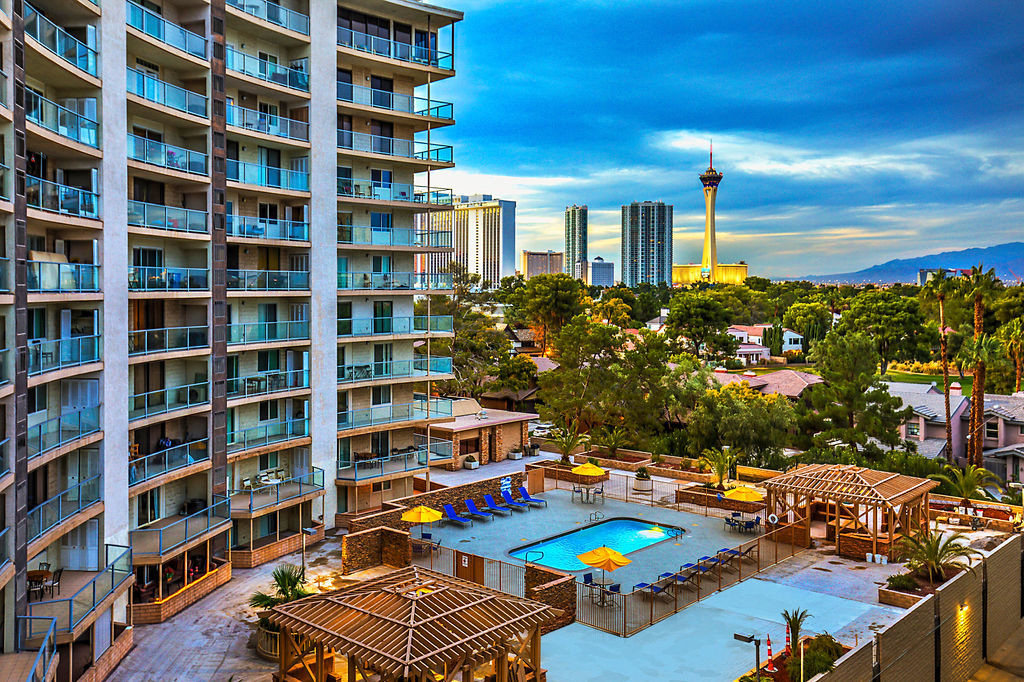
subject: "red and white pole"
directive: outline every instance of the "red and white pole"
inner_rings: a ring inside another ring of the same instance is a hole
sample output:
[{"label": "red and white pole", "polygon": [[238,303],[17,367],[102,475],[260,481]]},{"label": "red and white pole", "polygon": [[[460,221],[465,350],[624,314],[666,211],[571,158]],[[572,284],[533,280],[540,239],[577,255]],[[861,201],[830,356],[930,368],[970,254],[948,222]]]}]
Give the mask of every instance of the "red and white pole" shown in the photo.
[{"label": "red and white pole", "polygon": [[791,637],[790,628],[787,623],[786,630],[786,641],[785,652],[787,656],[791,655]]},{"label": "red and white pole", "polygon": [[771,641],[770,634],[767,638],[767,642],[768,660],[766,667],[764,668],[765,672],[772,673],[778,672],[777,671],[774,665]]}]

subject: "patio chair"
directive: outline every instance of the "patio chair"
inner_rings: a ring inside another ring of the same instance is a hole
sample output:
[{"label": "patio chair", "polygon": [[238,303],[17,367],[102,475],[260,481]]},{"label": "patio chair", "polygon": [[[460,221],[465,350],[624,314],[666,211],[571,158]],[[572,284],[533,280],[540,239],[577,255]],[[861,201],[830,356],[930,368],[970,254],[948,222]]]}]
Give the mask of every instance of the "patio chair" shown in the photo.
[{"label": "patio chair", "polygon": [[595,500],[599,495],[603,505],[605,500],[604,491],[604,487],[603,485],[599,488],[595,488],[591,490],[591,501]]},{"label": "patio chair", "polygon": [[472,520],[458,515],[453,508],[451,504],[444,504],[442,506],[445,516],[444,520],[455,523],[463,527],[468,526],[466,525],[472,526],[473,524]]},{"label": "patio chair", "polygon": [[64,569],[62,566],[56,570],[51,578],[43,583],[43,587],[50,592],[52,598],[54,595],[54,590],[56,590],[56,594],[60,595],[60,588],[61,580]]},{"label": "patio chair", "polygon": [[698,566],[704,565],[706,568],[700,572],[706,572],[706,570],[710,570],[712,566],[717,566],[721,567],[722,563],[721,560],[716,557],[702,556],[699,561]]},{"label": "patio chair", "polygon": [[51,568],[51,564],[48,562],[44,562],[40,561],[38,565],[38,570],[42,570],[49,571]]},{"label": "patio chair", "polygon": [[518,489],[521,497],[520,502],[524,502],[533,507],[547,506],[547,500],[541,499],[543,498],[532,497],[525,487],[521,486]]},{"label": "patio chair", "polygon": [[674,574],[672,578],[675,582],[675,587],[678,589],[696,589],[695,573],[690,572],[685,575],[681,573]]},{"label": "patio chair", "polygon": [[464,502],[467,509],[467,513],[470,517],[488,520],[493,520],[494,516],[492,513],[478,509],[473,499],[468,497]]},{"label": "patio chair", "polygon": [[516,501],[512,496],[510,492],[502,489],[501,494],[507,507],[513,510],[522,512],[529,511],[530,505],[525,503]]},{"label": "patio chair", "polygon": [[756,546],[753,544],[746,549],[741,551],[733,548],[723,548],[719,550],[719,554],[726,554],[733,558],[741,560],[746,559],[752,559],[751,555]]},{"label": "patio chair", "polygon": [[724,523],[724,527],[729,530],[735,530],[742,527],[742,522],[734,518],[727,517],[723,519]]},{"label": "patio chair", "polygon": [[753,532],[757,530],[757,525],[755,521],[745,521],[741,529],[745,532]]},{"label": "patio chair", "polygon": [[488,511],[504,516],[510,516],[512,512],[510,508],[496,504],[491,494],[484,494],[484,501]]},{"label": "patio chair", "polygon": [[45,598],[45,586],[43,582],[29,582],[27,585],[27,597],[30,602],[33,594],[37,594],[40,601]]},{"label": "patio chair", "polygon": [[571,501],[575,501],[576,494],[580,496],[580,500],[583,501],[584,497],[584,489],[580,486],[573,485],[571,492]]}]

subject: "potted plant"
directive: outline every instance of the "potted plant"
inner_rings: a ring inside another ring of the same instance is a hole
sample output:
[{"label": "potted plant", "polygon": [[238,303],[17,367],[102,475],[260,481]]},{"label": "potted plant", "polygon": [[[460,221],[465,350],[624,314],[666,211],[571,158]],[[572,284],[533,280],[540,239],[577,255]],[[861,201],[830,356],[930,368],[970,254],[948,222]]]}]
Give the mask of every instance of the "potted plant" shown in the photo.
[{"label": "potted plant", "polygon": [[636,472],[633,487],[634,491],[641,492],[653,492],[653,482],[646,467],[639,467]]},{"label": "potted plant", "polygon": [[[274,592],[268,593],[257,591],[250,597],[249,604],[253,609],[269,610],[278,605],[288,603],[314,594],[304,588],[305,580],[300,567],[289,564],[283,564],[274,569],[272,575]],[[261,657],[271,660],[277,660],[279,645],[277,627],[265,618],[260,618],[257,630],[257,651]]]},{"label": "potted plant", "polygon": [[463,462],[463,466],[465,469],[474,470],[479,467],[479,462],[474,456],[470,455],[465,458]]},{"label": "potted plant", "polygon": [[517,447],[510,450],[508,454],[508,458],[514,460],[518,460],[522,459],[523,455],[523,450],[521,447]]}]

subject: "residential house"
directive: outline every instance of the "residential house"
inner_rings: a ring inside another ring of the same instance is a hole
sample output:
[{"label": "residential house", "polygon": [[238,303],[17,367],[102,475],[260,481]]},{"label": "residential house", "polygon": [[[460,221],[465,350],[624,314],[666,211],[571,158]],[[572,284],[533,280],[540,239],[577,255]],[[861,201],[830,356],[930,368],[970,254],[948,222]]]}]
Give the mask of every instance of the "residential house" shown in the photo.
[{"label": "residential house", "polygon": [[430,466],[443,466],[449,470],[456,470],[462,467],[466,458],[473,455],[482,467],[488,463],[506,460],[509,452],[528,443],[528,422],[540,416],[534,413],[517,412],[482,408],[478,402],[472,399],[454,400],[452,407],[453,421],[430,425],[430,436],[452,443],[450,459],[431,459]]},{"label": "residential house", "polygon": [[819,376],[811,373],[785,369],[760,375],[748,371],[741,374],[731,373],[722,368],[717,368],[713,375],[715,381],[722,385],[732,383],[747,382],[750,387],[764,394],[778,394],[794,400],[798,400],[809,387],[823,383],[823,379]]},{"label": "residential house", "polygon": [[[765,330],[771,329],[773,325],[764,324],[756,325],[731,325],[726,332],[739,340],[741,344],[749,344],[766,345],[764,342]],[[783,327],[783,335],[782,352],[802,350],[803,336],[790,329]]]},{"label": "residential house", "polygon": [[[919,454],[935,459],[946,457],[946,432],[944,398],[942,392],[934,390],[934,386],[927,384],[913,384],[902,382],[885,382],[890,394],[901,399],[904,406],[910,406],[913,410],[913,414],[909,420],[900,427],[900,438],[914,443]],[[953,458],[959,462],[964,457],[966,449],[966,421],[969,411],[970,400],[966,396],[951,393],[950,404],[953,450]]]},{"label": "residential house", "polygon": [[[505,388],[484,393],[479,401],[483,408],[512,411],[519,410],[535,411],[536,400],[539,387],[535,377],[526,388],[516,391]],[[553,370],[560,365],[554,360],[543,356],[527,356],[535,366],[537,375]]]},{"label": "residential house", "polygon": [[1021,470],[1024,466],[1024,391],[1010,395],[986,394],[983,427],[983,451],[984,465],[1006,481],[1021,481]]},{"label": "residential house", "polygon": [[658,317],[653,318],[645,323],[647,328],[657,333],[663,333],[666,325],[669,312],[669,308],[662,308]]}]

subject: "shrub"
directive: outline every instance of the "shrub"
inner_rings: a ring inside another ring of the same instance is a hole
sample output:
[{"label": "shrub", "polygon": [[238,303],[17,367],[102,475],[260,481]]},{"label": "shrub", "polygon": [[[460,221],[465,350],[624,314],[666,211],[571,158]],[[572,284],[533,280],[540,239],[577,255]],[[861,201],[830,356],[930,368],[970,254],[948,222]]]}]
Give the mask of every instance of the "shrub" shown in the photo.
[{"label": "shrub", "polygon": [[915,579],[909,573],[900,573],[888,577],[886,582],[888,589],[902,591],[918,591],[918,585]]},{"label": "shrub", "polygon": [[725,359],[723,363],[726,369],[731,370],[736,370],[744,368],[744,362],[738,359],[729,357]]},{"label": "shrub", "polygon": [[787,360],[788,363],[805,363],[806,359],[804,353],[799,350],[788,350],[783,353],[783,355]]},{"label": "shrub", "polygon": [[[803,680],[810,680],[815,676],[832,670],[834,666],[834,660],[826,651],[806,649],[804,653],[803,660]],[[801,680],[801,659],[798,654],[788,659],[786,667],[791,680]]]},{"label": "shrub", "polygon": [[477,459],[472,455],[466,457],[464,461],[467,462],[477,462]]},{"label": "shrub", "polygon": [[827,631],[819,634],[807,641],[806,652],[815,651],[820,651],[826,653],[834,661],[843,655],[844,651],[843,646],[831,635]]},{"label": "shrub", "polygon": [[662,455],[658,453],[653,453],[655,454],[652,454],[651,460],[653,464],[660,464],[663,460],[664,459]]},{"label": "shrub", "polygon": [[650,480],[650,475],[646,467],[639,467],[634,475],[637,480]]}]

